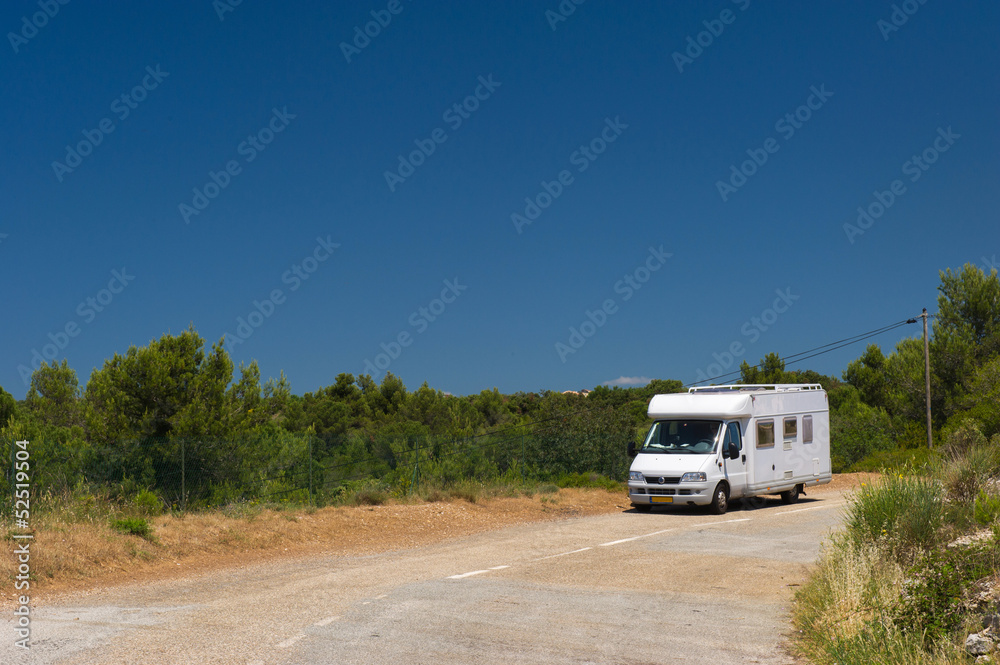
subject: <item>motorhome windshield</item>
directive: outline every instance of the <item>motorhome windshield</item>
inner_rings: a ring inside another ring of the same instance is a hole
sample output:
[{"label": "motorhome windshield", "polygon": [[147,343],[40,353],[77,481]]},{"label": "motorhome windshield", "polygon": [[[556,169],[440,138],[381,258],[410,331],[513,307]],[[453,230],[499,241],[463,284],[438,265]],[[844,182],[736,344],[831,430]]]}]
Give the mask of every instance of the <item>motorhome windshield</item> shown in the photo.
[{"label": "motorhome windshield", "polygon": [[684,420],[660,420],[653,423],[639,452],[657,454],[709,454],[714,452],[722,422],[716,421],[682,419]]}]

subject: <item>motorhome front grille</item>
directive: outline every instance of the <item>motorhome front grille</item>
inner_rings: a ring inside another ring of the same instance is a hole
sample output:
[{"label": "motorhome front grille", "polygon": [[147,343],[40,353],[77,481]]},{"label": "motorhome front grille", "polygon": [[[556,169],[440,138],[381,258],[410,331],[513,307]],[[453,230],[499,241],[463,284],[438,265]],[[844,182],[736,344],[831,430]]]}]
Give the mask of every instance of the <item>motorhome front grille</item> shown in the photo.
[{"label": "motorhome front grille", "polygon": [[686,489],[677,490],[664,488],[651,487],[649,488],[634,488],[633,493],[638,494],[665,496],[673,496],[677,495],[688,496],[692,494],[692,490]]},{"label": "motorhome front grille", "polygon": [[680,481],[680,477],[657,476],[645,475],[645,481],[649,484],[657,485],[660,484],[678,484]]}]

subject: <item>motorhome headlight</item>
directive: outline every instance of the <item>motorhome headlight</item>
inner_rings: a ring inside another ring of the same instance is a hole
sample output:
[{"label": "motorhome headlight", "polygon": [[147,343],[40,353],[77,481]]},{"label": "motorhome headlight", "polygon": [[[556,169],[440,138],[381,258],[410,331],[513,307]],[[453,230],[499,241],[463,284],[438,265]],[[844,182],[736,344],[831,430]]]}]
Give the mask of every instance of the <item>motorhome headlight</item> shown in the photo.
[{"label": "motorhome headlight", "polygon": [[642,473],[638,471],[629,471],[629,481],[643,481],[644,477]]},{"label": "motorhome headlight", "polygon": [[707,477],[704,472],[689,472],[682,475],[679,482],[702,482],[706,481]]}]

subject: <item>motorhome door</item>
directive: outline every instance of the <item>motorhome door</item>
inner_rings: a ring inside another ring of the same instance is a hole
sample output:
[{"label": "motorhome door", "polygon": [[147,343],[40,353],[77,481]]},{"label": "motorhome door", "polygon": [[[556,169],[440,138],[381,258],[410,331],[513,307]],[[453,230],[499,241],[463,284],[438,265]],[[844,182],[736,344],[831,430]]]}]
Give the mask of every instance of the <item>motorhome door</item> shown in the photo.
[{"label": "motorhome door", "polygon": [[[746,491],[747,477],[746,454],[743,448],[743,440],[739,422],[728,422],[723,440],[722,453],[722,461],[725,473],[730,485],[730,496],[734,498],[743,496]],[[732,459],[729,454],[731,442],[735,443],[739,453]]]}]

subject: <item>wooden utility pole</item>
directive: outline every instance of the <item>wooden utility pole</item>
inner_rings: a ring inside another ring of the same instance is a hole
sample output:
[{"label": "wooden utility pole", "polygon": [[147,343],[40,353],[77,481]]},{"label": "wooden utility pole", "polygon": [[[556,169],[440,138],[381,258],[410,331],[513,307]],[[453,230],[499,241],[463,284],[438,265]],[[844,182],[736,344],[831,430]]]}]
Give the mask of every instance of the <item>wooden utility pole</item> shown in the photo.
[{"label": "wooden utility pole", "polygon": [[928,322],[928,316],[926,308],[923,308],[922,318],[923,320],[923,334],[925,358],[925,383],[926,405],[927,439],[928,450],[932,448],[932,430],[931,407],[931,389],[929,355]]}]

